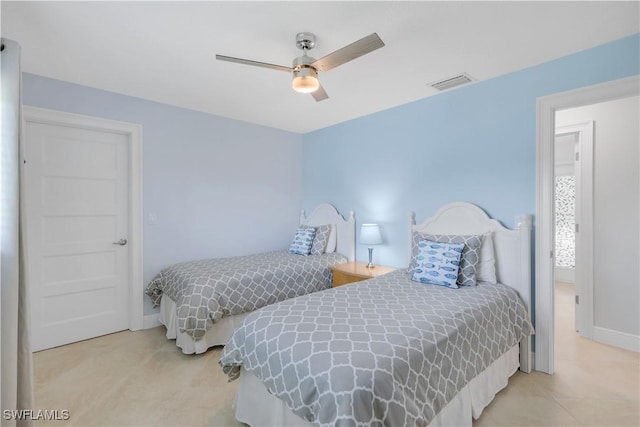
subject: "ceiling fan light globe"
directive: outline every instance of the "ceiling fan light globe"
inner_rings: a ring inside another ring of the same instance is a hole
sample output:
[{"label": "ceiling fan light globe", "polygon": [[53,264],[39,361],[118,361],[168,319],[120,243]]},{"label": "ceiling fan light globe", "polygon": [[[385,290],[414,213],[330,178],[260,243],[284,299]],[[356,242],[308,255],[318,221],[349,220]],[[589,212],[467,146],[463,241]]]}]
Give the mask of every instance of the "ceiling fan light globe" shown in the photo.
[{"label": "ceiling fan light globe", "polygon": [[313,67],[306,64],[301,64],[294,67],[293,73],[292,88],[298,92],[305,93],[310,93],[316,91],[321,86],[317,78],[317,71]]},{"label": "ceiling fan light globe", "polygon": [[294,78],[292,81],[292,88],[296,91],[302,93],[310,93],[316,91],[320,86],[318,79],[312,76],[299,76]]}]

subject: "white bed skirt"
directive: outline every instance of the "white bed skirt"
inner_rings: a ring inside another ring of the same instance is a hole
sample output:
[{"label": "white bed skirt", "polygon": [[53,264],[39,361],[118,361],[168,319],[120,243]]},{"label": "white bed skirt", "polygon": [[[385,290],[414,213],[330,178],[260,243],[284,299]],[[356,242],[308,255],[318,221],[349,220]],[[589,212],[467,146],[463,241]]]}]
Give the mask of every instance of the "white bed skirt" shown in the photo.
[{"label": "white bed skirt", "polygon": [[[472,426],[472,419],[477,419],[499,391],[507,386],[508,378],[516,372],[519,366],[519,346],[517,345],[508,351],[475,378],[456,395],[431,422],[428,426]],[[253,427],[262,426],[311,426],[309,422],[299,417],[289,410],[282,400],[270,394],[259,379],[252,374],[242,368],[235,402],[236,410],[236,419]]]},{"label": "white bed skirt", "polygon": [[159,317],[159,321],[166,327],[167,331],[166,335],[168,339],[175,339],[177,346],[181,349],[184,354],[198,354],[206,352],[208,348],[215,346],[225,345],[233,333],[241,324],[244,319],[249,313],[245,313],[224,318],[213,324],[212,328],[208,330],[202,339],[196,341],[189,335],[179,331],[176,307],[175,302],[163,294],[161,300]]}]

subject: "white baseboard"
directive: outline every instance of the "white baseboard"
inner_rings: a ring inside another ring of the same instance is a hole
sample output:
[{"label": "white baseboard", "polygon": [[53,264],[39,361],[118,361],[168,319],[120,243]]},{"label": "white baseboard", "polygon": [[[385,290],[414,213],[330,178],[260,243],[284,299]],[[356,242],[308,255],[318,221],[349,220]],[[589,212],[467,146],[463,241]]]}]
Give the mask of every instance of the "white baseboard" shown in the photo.
[{"label": "white baseboard", "polygon": [[640,352],[640,336],[594,326],[593,331],[593,339],[599,342],[637,352]]},{"label": "white baseboard", "polygon": [[153,314],[145,315],[143,319],[143,329],[148,329],[156,327],[162,325],[159,320],[159,313],[155,313]]},{"label": "white baseboard", "polygon": [[[527,371],[522,370],[522,366],[518,367],[520,371],[528,374],[534,371],[536,371],[535,366],[535,352],[531,351],[529,351],[530,359],[530,365],[529,367],[530,369],[531,370]],[[522,351],[522,346],[520,348]]]},{"label": "white baseboard", "polygon": [[566,268],[562,267],[555,267],[554,273],[554,277],[555,281],[566,282],[571,283],[575,283],[575,269]]}]

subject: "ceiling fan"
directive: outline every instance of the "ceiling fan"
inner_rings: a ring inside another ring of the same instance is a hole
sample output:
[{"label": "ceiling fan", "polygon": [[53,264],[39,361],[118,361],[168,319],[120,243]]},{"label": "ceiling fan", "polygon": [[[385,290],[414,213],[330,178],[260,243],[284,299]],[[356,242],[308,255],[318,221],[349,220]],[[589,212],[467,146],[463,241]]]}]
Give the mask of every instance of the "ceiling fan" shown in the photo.
[{"label": "ceiling fan", "polygon": [[303,55],[294,59],[292,67],[278,65],[216,54],[216,60],[226,61],[289,72],[293,74],[292,86],[294,90],[304,93],[310,93],[317,102],[327,99],[328,95],[318,81],[318,71],[327,71],[338,66],[385,46],[383,42],[377,34],[373,33],[317,60],[306,54],[315,46],[316,36],[309,32],[301,32],[296,35],[296,46],[303,51]]}]

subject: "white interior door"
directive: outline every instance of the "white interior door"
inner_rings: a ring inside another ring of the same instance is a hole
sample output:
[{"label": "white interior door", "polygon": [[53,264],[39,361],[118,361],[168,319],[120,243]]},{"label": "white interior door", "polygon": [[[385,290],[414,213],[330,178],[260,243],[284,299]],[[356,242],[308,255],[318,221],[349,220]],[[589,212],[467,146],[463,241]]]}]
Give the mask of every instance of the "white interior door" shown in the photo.
[{"label": "white interior door", "polygon": [[576,280],[575,323],[577,332],[582,336],[589,339],[593,339],[594,298],[594,191],[594,122],[590,121],[576,126],[579,128],[576,149],[576,177],[575,188],[576,202],[575,206],[576,220],[575,244],[576,250]]},{"label": "white interior door", "polygon": [[32,309],[32,342],[34,351],[40,350],[122,330],[129,328],[129,247],[126,243],[129,228],[128,207],[129,152],[127,136],[121,133],[26,121],[26,162],[25,166],[27,230],[27,279],[30,286]]},{"label": "white interior door", "polygon": [[[569,155],[572,161],[571,168],[575,176],[575,222],[574,226],[575,262],[575,329],[581,336],[591,339],[593,334],[593,268],[594,264],[593,253],[593,165],[594,121],[588,122],[556,127],[556,146],[560,136],[570,137],[572,146]],[[563,152],[556,149],[556,174],[563,171],[563,162],[558,160],[558,154]],[[556,258],[558,255],[558,248],[556,248]],[[568,160],[566,154],[564,159]]]}]

